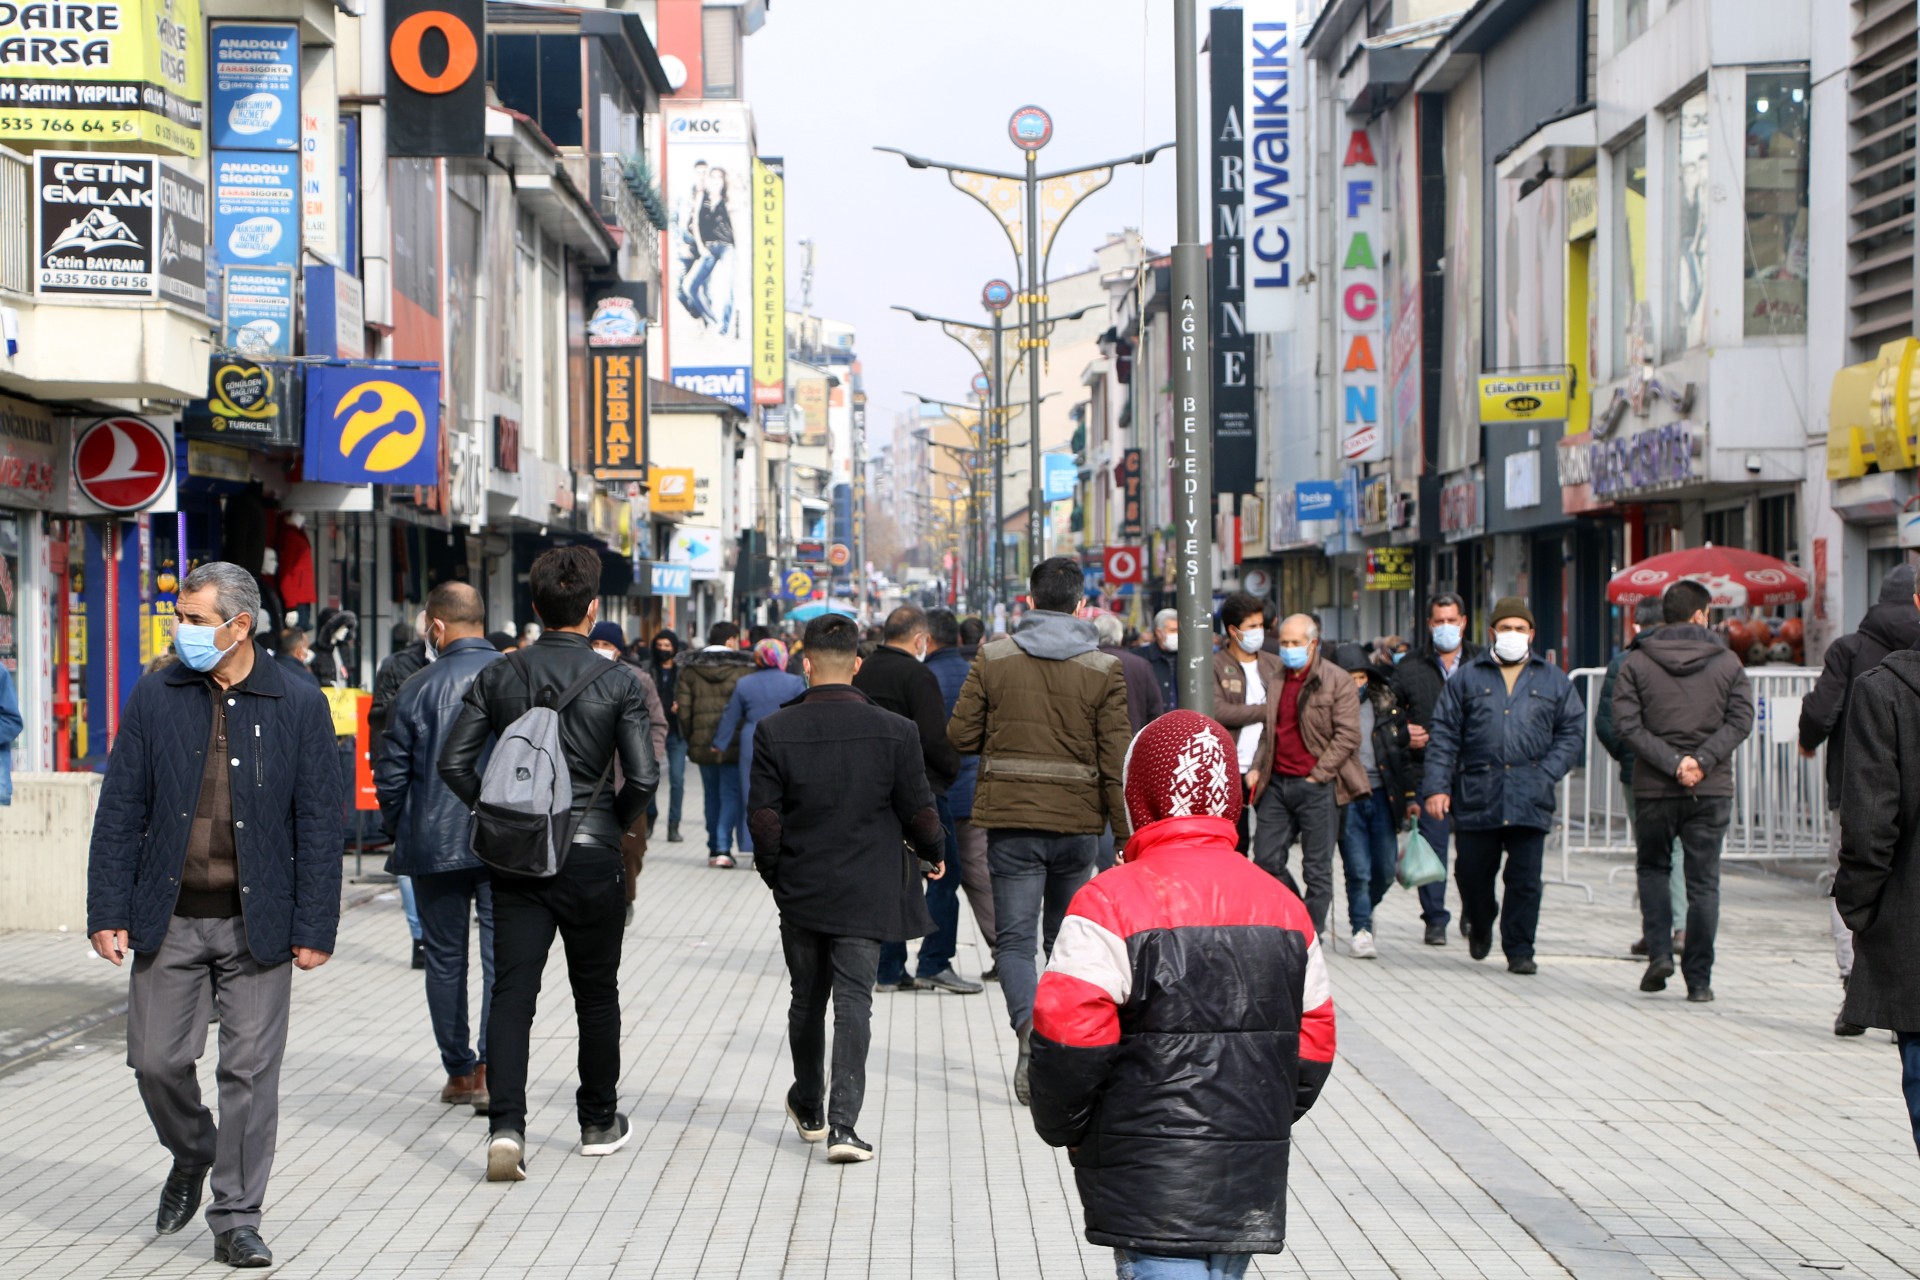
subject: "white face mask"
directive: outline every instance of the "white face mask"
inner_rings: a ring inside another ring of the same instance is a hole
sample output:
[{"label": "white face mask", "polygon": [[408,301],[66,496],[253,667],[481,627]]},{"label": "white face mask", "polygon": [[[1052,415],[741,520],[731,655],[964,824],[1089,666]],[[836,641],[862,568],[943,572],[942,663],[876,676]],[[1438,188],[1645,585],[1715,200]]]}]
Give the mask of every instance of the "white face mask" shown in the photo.
[{"label": "white face mask", "polygon": [[1237,642],[1243,651],[1249,654],[1254,654],[1260,651],[1264,642],[1264,630],[1260,628],[1248,628],[1241,631]]},{"label": "white face mask", "polygon": [[618,655],[617,650],[597,648],[596,646],[593,651],[599,656],[610,661],[615,660]]},{"label": "white face mask", "polygon": [[1507,631],[1496,634],[1493,646],[1496,657],[1502,662],[1510,665],[1519,662],[1527,656],[1530,650],[1530,637],[1523,633]]},{"label": "white face mask", "polygon": [[1178,631],[1171,633],[1163,634],[1159,641],[1160,647],[1167,652],[1178,652]]}]

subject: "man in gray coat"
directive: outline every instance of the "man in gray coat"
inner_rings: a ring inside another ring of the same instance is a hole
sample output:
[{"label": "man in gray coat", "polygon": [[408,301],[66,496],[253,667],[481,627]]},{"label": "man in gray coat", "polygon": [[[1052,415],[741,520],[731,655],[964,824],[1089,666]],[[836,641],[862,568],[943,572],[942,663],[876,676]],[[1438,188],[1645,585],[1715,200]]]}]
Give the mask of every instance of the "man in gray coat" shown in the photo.
[{"label": "man in gray coat", "polygon": [[1683,847],[1687,902],[1686,941],[1682,967],[1690,1003],[1712,1001],[1711,977],[1718,910],[1721,848],[1731,819],[1733,800],[1732,755],[1751,731],[1756,712],[1743,664],[1706,625],[1712,594],[1701,584],[1686,579],[1670,587],[1663,598],[1664,626],[1636,637],[1620,669],[1614,695],[1614,731],[1620,744],[1634,753],[1635,841],[1643,930],[1650,958],[1639,989],[1660,992],[1674,972],[1672,909],[1668,885],[1675,836]]},{"label": "man in gray coat", "polygon": [[1842,1014],[1852,1024],[1893,1029],[1900,1049],[1903,1087],[1916,1145],[1920,1149],[1920,933],[1913,925],[1920,916],[1920,791],[1908,782],[1920,768],[1920,650],[1897,650],[1853,683],[1847,717],[1847,768],[1842,782],[1841,817],[1842,841],[1833,892],[1841,916],[1854,935],[1854,965]]}]

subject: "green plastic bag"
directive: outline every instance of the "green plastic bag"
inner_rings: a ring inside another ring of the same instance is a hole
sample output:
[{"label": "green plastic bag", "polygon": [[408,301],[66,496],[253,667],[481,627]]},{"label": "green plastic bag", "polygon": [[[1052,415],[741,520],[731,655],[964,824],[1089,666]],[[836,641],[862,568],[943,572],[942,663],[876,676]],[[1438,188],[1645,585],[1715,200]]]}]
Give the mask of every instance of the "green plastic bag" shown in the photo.
[{"label": "green plastic bag", "polygon": [[1445,865],[1416,827],[1410,834],[1399,861],[1397,877],[1401,886],[1410,890],[1429,884],[1444,881],[1446,877]]}]

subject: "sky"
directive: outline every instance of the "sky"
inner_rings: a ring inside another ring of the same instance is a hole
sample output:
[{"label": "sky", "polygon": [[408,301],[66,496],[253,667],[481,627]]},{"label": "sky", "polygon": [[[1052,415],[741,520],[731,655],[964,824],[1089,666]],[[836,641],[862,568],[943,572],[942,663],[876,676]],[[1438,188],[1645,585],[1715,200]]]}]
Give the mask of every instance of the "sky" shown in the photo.
[{"label": "sky", "polygon": [[[765,26],[745,41],[745,95],[753,106],[759,153],[785,159],[789,308],[799,307],[799,240],[815,243],[813,313],[854,324],[876,446],[898,411],[914,405],[908,391],[963,402],[975,368],[969,355],[935,326],[889,309],[899,303],[936,316],[985,321],[980,287],[995,276],[1017,284],[1015,256],[995,217],[936,170],[912,170],[900,157],[871,149],[883,144],[954,164],[1017,172],[1025,162],[1006,134],[1013,110],[1032,102],[1050,112],[1054,138],[1040,155],[1041,171],[1080,167],[1173,140],[1172,5],[1153,0],[774,0]],[[1174,152],[1169,148],[1150,165],[1121,167],[1108,187],[1083,202],[1058,233],[1050,263],[1054,276],[1087,268],[1097,245],[1124,227],[1140,227],[1150,248],[1165,252],[1175,239]]]}]

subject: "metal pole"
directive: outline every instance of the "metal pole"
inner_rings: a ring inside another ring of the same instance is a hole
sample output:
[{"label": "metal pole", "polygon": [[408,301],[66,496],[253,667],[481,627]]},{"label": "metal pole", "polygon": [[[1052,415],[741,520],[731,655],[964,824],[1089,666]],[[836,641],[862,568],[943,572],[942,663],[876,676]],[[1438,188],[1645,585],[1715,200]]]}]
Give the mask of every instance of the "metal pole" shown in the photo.
[{"label": "metal pole", "polygon": [[1007,425],[1003,364],[1004,308],[993,312],[992,386],[989,391],[991,410],[989,444],[992,469],[993,501],[990,565],[990,573],[993,596],[997,599],[1004,590],[1005,576],[1004,568],[1003,521],[1004,444]]},{"label": "metal pole", "polygon": [[1029,513],[1029,574],[1042,558],[1043,538],[1043,488],[1041,471],[1040,382],[1040,301],[1044,284],[1038,246],[1039,242],[1036,164],[1038,152],[1028,151],[1025,183],[1027,250],[1025,263],[1028,286],[1027,313],[1027,337],[1023,344],[1028,368],[1030,460]]},{"label": "metal pole", "polygon": [[1212,461],[1209,344],[1208,260],[1201,240],[1200,193],[1203,138],[1198,115],[1196,0],[1175,0],[1175,62],[1177,177],[1177,243],[1173,246],[1171,317],[1176,337],[1171,368],[1175,416],[1174,434],[1177,606],[1180,617],[1178,686],[1181,707],[1211,715],[1213,685],[1208,672],[1212,635]]}]

